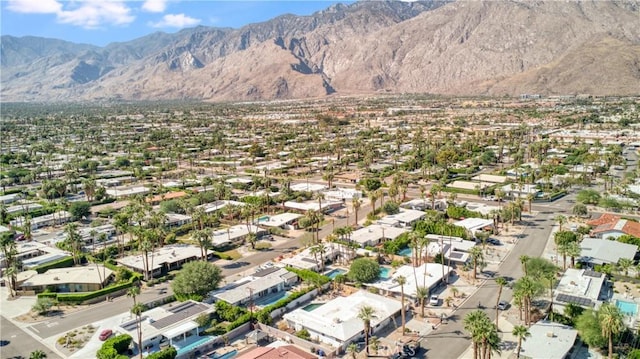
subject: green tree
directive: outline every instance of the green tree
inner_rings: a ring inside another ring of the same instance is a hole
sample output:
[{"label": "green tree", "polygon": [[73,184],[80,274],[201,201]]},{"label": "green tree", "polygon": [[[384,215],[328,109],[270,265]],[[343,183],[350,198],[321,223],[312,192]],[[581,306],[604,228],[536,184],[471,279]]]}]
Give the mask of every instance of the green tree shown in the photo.
[{"label": "green tree", "polygon": [[48,297],[38,297],[38,298],[35,304],[33,305],[32,310],[37,312],[38,314],[42,315],[46,315],[53,306],[57,304],[57,301],[52,298]]},{"label": "green tree", "polygon": [[526,341],[526,337],[527,338],[531,336],[531,334],[526,326],[520,325],[515,325],[512,331],[512,335],[514,335],[518,340],[517,351],[516,349],[517,354],[517,358],[520,358],[520,354],[522,346],[522,341]]},{"label": "green tree", "polygon": [[405,332],[406,318],[405,309],[405,305],[404,284],[405,286],[407,280],[404,276],[400,275],[396,277],[395,277],[393,281],[399,285],[400,285],[401,293],[401,314],[402,330],[403,336]]},{"label": "green tree", "polygon": [[144,304],[138,303],[131,308],[130,312],[136,316],[136,323],[138,340],[137,341],[137,346],[140,359],[144,358],[143,357],[142,346],[142,324],[141,326],[142,318],[142,314],[145,309]]},{"label": "green tree", "polygon": [[350,355],[352,359],[356,359],[358,348],[357,344],[353,343],[352,343],[350,344],[349,344],[346,351]]},{"label": "green tree", "polygon": [[369,283],[373,282],[379,278],[380,271],[380,267],[377,262],[367,258],[358,258],[351,263],[350,269],[347,275],[350,280],[361,283]]},{"label": "green tree", "polygon": [[586,189],[578,192],[576,199],[579,202],[583,204],[588,204],[597,205],[600,200],[601,196],[599,192],[595,190],[590,189]]},{"label": "green tree", "polygon": [[582,203],[578,203],[573,207],[572,212],[573,214],[580,217],[583,217],[588,215],[588,209],[586,205]]},{"label": "green tree", "polygon": [[469,253],[471,260],[473,268],[473,274],[474,282],[477,277],[477,268],[483,263],[484,259],[484,255],[481,247],[475,246],[469,250]]},{"label": "green tree", "polygon": [[43,359],[47,358],[47,354],[44,351],[40,350],[36,350],[32,352],[31,352],[29,356],[29,359]]},{"label": "green tree", "polygon": [[127,289],[126,295],[132,298],[134,307],[137,303],[137,296],[140,295],[140,287],[137,285],[135,285]]},{"label": "green tree", "polygon": [[602,336],[608,340],[608,358],[612,359],[613,357],[614,338],[625,330],[625,327],[623,319],[623,314],[617,306],[610,303],[605,303],[598,309],[598,320],[599,320],[602,332]]},{"label": "green tree", "polygon": [[588,309],[579,316],[576,321],[576,329],[578,330],[580,337],[589,347],[602,348],[607,345],[607,338],[604,337],[600,322],[598,318],[598,314],[595,310]]},{"label": "green tree", "polygon": [[219,267],[207,262],[199,261],[193,261],[185,264],[172,282],[171,285],[177,299],[182,300],[188,299],[201,300],[211,291],[216,289],[222,278],[222,273]]},{"label": "green tree", "polygon": [[72,202],[69,207],[69,212],[72,216],[74,220],[79,220],[83,218],[87,218],[90,216],[91,212],[90,213],[91,204],[88,202],[82,201],[78,201],[80,202]]},{"label": "green tree", "polygon": [[418,300],[420,304],[421,308],[421,317],[423,317],[424,319],[425,313],[424,314],[426,298],[429,296],[429,288],[424,286],[418,286],[416,290],[416,297]]},{"label": "green tree", "polygon": [[376,318],[376,312],[374,308],[370,306],[364,306],[359,309],[357,317],[363,321],[364,327],[364,332],[365,350],[368,356],[369,352],[369,337],[371,329],[371,320]]}]

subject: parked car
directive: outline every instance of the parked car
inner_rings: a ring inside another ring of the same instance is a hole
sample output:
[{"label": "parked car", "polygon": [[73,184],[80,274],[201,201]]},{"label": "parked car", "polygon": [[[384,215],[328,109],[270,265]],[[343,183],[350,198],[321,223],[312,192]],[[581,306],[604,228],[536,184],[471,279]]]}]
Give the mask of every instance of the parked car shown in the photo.
[{"label": "parked car", "polygon": [[502,300],[498,303],[497,308],[499,310],[506,310],[508,308],[509,304],[507,301]]},{"label": "parked car", "polygon": [[99,340],[104,341],[110,337],[113,333],[114,332],[110,329],[106,329],[102,331],[99,336]]},{"label": "parked car", "polygon": [[436,295],[431,295],[429,300],[429,304],[433,306],[437,306],[439,303],[439,297]]},{"label": "parked car", "polygon": [[501,243],[498,239],[492,238],[488,238],[487,241],[487,243],[494,245],[501,245]]}]

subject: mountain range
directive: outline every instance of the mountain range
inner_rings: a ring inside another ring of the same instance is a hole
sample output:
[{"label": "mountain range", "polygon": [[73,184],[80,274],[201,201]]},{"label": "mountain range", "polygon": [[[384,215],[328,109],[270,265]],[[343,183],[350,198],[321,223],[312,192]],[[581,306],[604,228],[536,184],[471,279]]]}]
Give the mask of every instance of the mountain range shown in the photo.
[{"label": "mountain range", "polygon": [[525,93],[548,95],[590,94],[595,95],[640,95],[640,1],[558,1],[504,0],[499,1],[430,1],[426,2],[362,1],[347,5],[338,4],[308,16],[283,15],[265,22],[247,25],[238,29],[200,26],[170,34],[159,32],[126,42],[114,43],[101,47],[47,38],[2,36],[0,42],[1,97],[3,102],[39,101],[188,100],[223,101],[287,99],[379,93],[427,93],[451,95],[515,96]]}]

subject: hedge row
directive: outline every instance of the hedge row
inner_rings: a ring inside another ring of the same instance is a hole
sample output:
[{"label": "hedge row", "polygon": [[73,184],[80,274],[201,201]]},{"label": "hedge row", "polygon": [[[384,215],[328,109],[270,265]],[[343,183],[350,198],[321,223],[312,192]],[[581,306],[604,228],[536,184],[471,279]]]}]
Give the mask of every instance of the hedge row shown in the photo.
[{"label": "hedge row", "polygon": [[59,268],[64,268],[71,267],[75,264],[74,263],[73,257],[69,256],[62,258],[52,262],[47,263],[37,266],[31,269],[37,271],[39,275],[40,274],[45,272],[50,269]]},{"label": "hedge row", "polygon": [[88,300],[129,288],[136,284],[141,278],[140,274],[135,273],[127,282],[119,284],[105,288],[92,292],[67,293],[42,293],[38,294],[38,297],[45,297],[54,298],[53,294],[54,294],[56,299],[60,302],[71,303],[82,303]]},{"label": "hedge row", "polygon": [[304,281],[312,283],[319,283],[323,285],[328,283],[332,280],[328,277],[320,274],[314,271],[309,270],[305,269],[298,269],[290,267],[285,267],[285,269],[289,271],[294,273]]},{"label": "hedge row", "polygon": [[128,358],[128,356],[123,354],[127,351],[132,341],[132,337],[126,333],[121,335],[115,336],[106,340],[98,351],[97,350],[96,357],[99,359],[121,359]]}]

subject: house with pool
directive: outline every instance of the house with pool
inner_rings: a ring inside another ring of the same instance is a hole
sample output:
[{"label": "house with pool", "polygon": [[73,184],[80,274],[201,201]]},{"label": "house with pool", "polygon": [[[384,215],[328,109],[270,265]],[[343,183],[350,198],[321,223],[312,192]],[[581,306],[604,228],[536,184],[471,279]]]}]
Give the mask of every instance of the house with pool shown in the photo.
[{"label": "house with pool", "polygon": [[250,305],[265,306],[272,304],[288,296],[287,290],[298,282],[298,276],[294,273],[280,267],[271,266],[264,268],[259,268],[253,273],[234,282],[230,283],[219,289],[211,293],[210,296],[215,302],[221,300],[233,305],[240,306]]},{"label": "house with pool", "polygon": [[[405,265],[393,270],[388,275],[384,276],[379,280],[368,285],[378,289],[382,295],[400,296],[402,289],[406,297],[412,298],[413,300],[417,300],[416,291],[417,287],[427,287],[431,293],[443,280],[448,275],[452,272],[453,268],[448,266],[436,263],[424,263],[416,268],[410,265]],[[407,280],[403,288],[396,282],[396,278],[402,276]]]},{"label": "house with pool", "polygon": [[359,309],[367,305],[376,309],[376,316],[371,320],[372,336],[397,319],[401,309],[401,303],[394,299],[371,293],[367,291],[361,290],[347,297],[339,297],[324,303],[313,303],[302,308],[297,309],[283,316],[289,327],[297,331],[305,329],[310,333],[311,338],[316,338],[321,342],[327,344],[344,351],[350,343],[360,341],[364,336],[364,329],[362,320],[358,318]]},{"label": "house with pool", "polygon": [[362,248],[369,246],[375,246],[387,240],[394,240],[402,234],[409,231],[408,229],[381,225],[377,224],[373,224],[356,230],[351,234],[350,238],[353,243],[357,243]]},{"label": "house with pool", "polygon": [[602,302],[611,299],[612,291],[606,283],[606,274],[586,269],[582,269],[568,268],[561,277],[557,286],[554,291],[553,304],[553,309],[564,315],[564,308],[569,304],[577,305],[586,309],[590,309],[597,308]]},{"label": "house with pool", "polygon": [[[216,336],[200,336],[200,328],[196,321],[197,317],[203,314],[211,314],[214,310],[213,306],[190,300],[170,307],[157,307],[141,313],[142,340],[143,356],[156,352],[167,346],[174,346],[179,354],[175,358],[179,359],[195,357],[212,349]],[[131,320],[124,321],[115,331],[128,334],[133,338],[134,348],[137,348],[137,318],[130,316]]]}]

